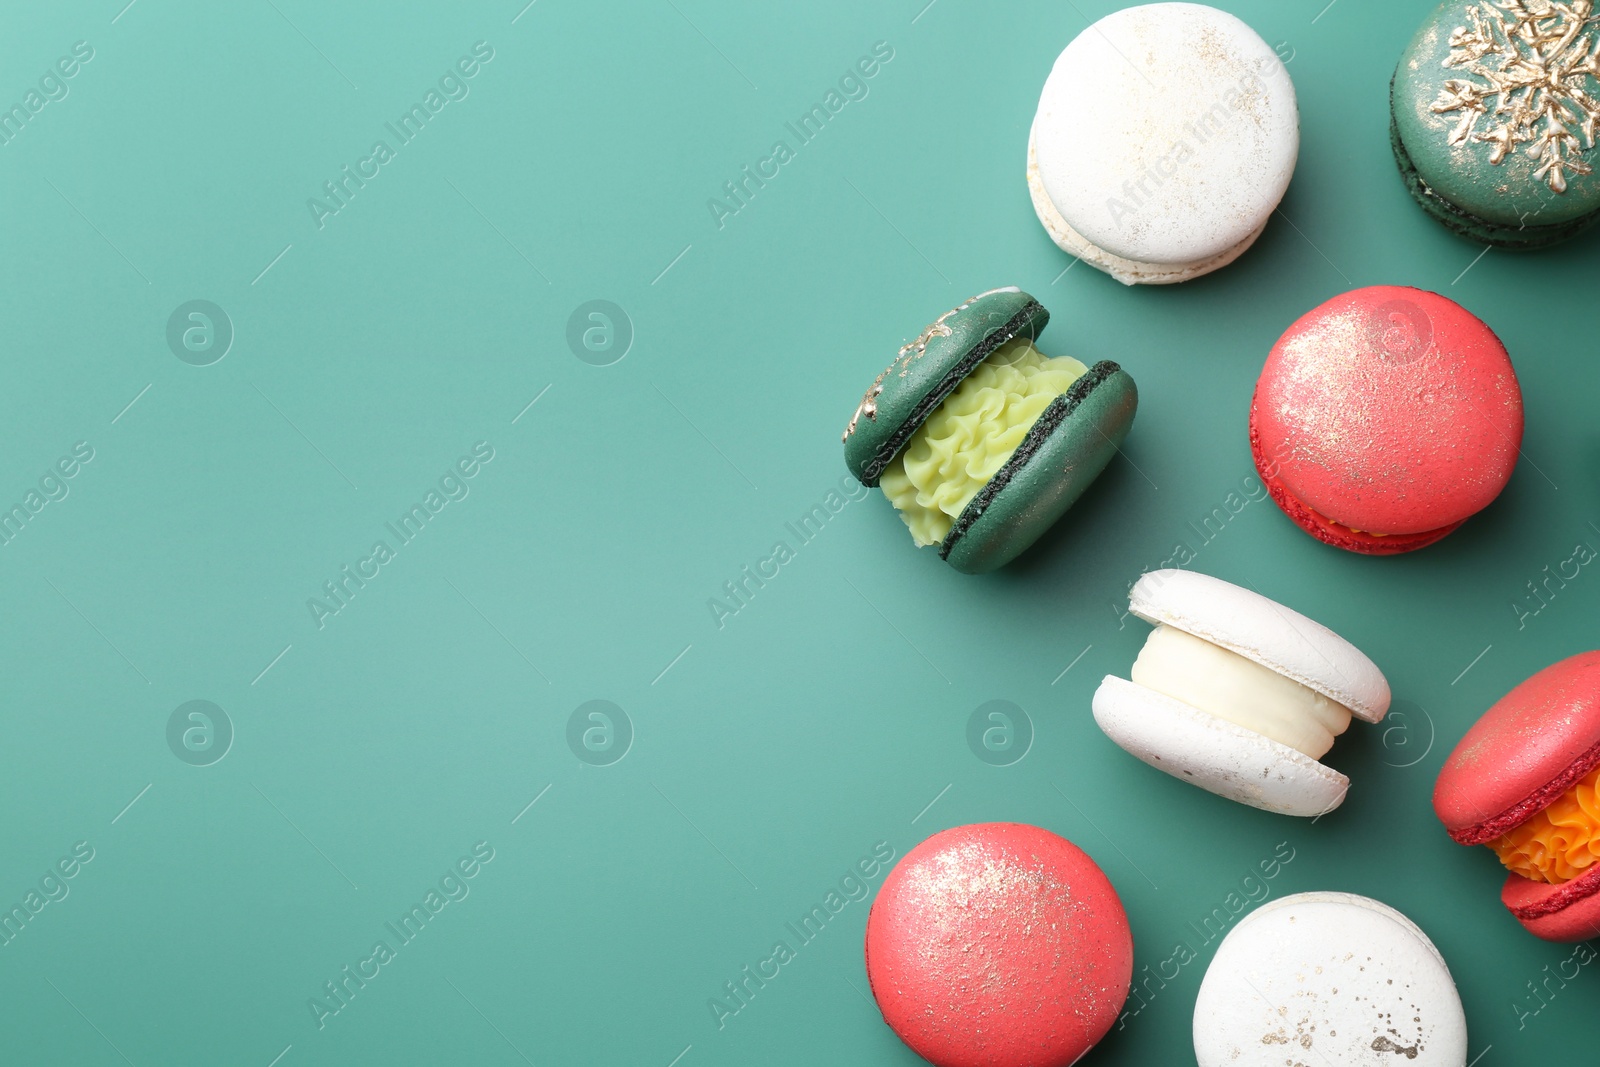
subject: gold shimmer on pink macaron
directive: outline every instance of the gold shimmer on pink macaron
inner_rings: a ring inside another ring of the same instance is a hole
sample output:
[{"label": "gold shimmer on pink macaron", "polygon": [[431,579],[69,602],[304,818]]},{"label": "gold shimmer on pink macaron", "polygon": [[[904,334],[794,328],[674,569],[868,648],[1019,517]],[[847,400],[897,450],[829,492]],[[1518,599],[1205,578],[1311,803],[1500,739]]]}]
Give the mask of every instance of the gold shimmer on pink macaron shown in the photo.
[{"label": "gold shimmer on pink macaron", "polygon": [[1459,305],[1435,293],[1405,287],[1377,286],[1347,292],[1306,313],[1283,334],[1269,355],[1257,384],[1250,417],[1252,455],[1274,498],[1297,523],[1322,540],[1359,553],[1389,554],[1429,545],[1495,499],[1517,463],[1523,428],[1522,393],[1504,347],[1489,327]]},{"label": "gold shimmer on pink macaron", "polygon": [[869,983],[886,1021],[914,1051],[939,1067],[979,1067],[1002,1062],[1058,1067],[1072,1063],[1107,1032],[1126,1000],[1132,972],[1132,943],[1124,912],[1109,882],[1090,858],[1064,839],[1039,828],[1017,824],[983,824],[944,831],[913,849],[886,878],[867,923],[866,958]]},{"label": "gold shimmer on pink macaron", "polygon": [[1463,845],[1490,845],[1510,869],[1501,887],[1501,902],[1535,937],[1558,942],[1582,941],[1600,934],[1600,832],[1600,659],[1600,650],[1570,656],[1533,674],[1500,699],[1470,727],[1447,758],[1434,786],[1433,809],[1452,838]]}]

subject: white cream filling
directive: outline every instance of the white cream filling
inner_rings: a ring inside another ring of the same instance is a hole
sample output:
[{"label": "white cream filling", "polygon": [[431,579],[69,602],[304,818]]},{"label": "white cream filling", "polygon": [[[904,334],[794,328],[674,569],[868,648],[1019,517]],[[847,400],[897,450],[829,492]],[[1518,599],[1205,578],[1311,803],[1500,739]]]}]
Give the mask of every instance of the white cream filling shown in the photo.
[{"label": "white cream filling", "polygon": [[1160,624],[1151,634],[1132,667],[1131,681],[1296,749],[1315,760],[1321,758],[1348,727],[1352,715],[1348,708],[1293,680],[1240,655],[1176,628]]}]

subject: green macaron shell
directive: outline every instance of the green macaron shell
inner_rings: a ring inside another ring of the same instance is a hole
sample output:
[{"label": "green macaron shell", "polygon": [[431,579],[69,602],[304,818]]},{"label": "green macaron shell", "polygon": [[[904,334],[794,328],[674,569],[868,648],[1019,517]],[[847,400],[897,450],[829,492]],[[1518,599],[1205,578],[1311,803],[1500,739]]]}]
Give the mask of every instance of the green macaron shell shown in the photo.
[{"label": "green macaron shell", "polygon": [[1520,225],[1516,227],[1497,225],[1458,209],[1435,192],[1422,180],[1401,141],[1395,124],[1391,120],[1390,143],[1402,179],[1413,199],[1433,218],[1452,231],[1470,240],[1509,249],[1528,250],[1555,244],[1573,237],[1600,219],[1600,210],[1567,224],[1548,226]]},{"label": "green macaron shell", "polygon": [[1034,341],[1047,325],[1049,313],[1030,295],[1014,288],[983,293],[940,317],[907,346],[871,387],[844,436],[845,461],[852,475],[866,486],[876,486],[884,469],[929,416],[977,365],[1004,343],[1020,336]]},{"label": "green macaron shell", "polygon": [[[1448,0],[1430,15],[1399,60],[1391,90],[1392,138],[1398,163],[1411,191],[1429,213],[1458,232],[1496,244],[1530,247],[1571,236],[1600,216],[1600,150],[1594,146],[1595,116],[1588,110],[1600,96],[1600,80],[1586,70],[1600,24],[1538,0],[1509,5],[1483,0]],[[1540,72],[1558,72],[1544,79],[1537,110],[1529,107]],[[1581,12],[1582,3],[1564,6]]]},{"label": "green macaron shell", "polygon": [[959,572],[974,574],[992,571],[1013,560],[1052,526],[1075,502],[1113,458],[1132,425],[1137,403],[1137,390],[1132,378],[1113,361],[1098,362],[1043,412],[1013,456],[958,516],[939,552]]}]

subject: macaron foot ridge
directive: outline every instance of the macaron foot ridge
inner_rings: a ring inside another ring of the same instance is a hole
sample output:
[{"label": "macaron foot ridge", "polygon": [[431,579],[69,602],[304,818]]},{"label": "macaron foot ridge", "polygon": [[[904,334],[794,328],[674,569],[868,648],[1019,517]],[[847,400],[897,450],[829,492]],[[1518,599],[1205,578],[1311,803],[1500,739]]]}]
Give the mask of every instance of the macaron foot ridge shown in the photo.
[{"label": "macaron foot ridge", "polygon": [[1459,528],[1465,519],[1433,530],[1412,534],[1376,535],[1342,525],[1318,513],[1293,496],[1279,478],[1272,474],[1260,443],[1255,406],[1252,401],[1249,431],[1251,453],[1257,472],[1273,501],[1302,530],[1326,544],[1360,554],[1381,556],[1407,553],[1434,544]]},{"label": "macaron foot ridge", "polygon": [[1510,873],[1502,890],[1502,899],[1509,911],[1517,918],[1524,921],[1549,916],[1600,892],[1600,864],[1588,868],[1577,877],[1565,882],[1555,884],[1533,881],[1514,872]]},{"label": "macaron foot ridge", "polygon": [[1473,826],[1446,830],[1452,839],[1464,845],[1475,845],[1488,843],[1527,821],[1533,816],[1548,807],[1600,764],[1600,743],[1596,743],[1580,755],[1565,769],[1547,784],[1504,811]]},{"label": "macaron foot ridge", "polygon": [[1548,247],[1576,236],[1600,220],[1600,210],[1574,221],[1546,226],[1504,226],[1479,217],[1449,202],[1432,189],[1422,177],[1403,142],[1392,111],[1393,83],[1391,78],[1391,110],[1390,143],[1402,181],[1412,197],[1422,209],[1436,221],[1463,238],[1509,250],[1534,250]]},{"label": "macaron foot ridge", "polygon": [[[1489,845],[1509,870],[1501,888],[1501,903],[1531,934],[1550,942],[1579,942],[1600,935],[1600,864],[1578,865],[1560,841],[1552,845],[1578,873],[1561,881],[1553,876],[1568,872],[1554,864],[1535,864],[1546,880],[1531,875],[1505,859],[1503,835],[1532,825],[1555,804],[1570,804],[1600,764],[1600,651],[1587,651],[1553,663],[1522,681],[1487,710],[1467,731],[1447,758],[1434,785],[1433,809],[1452,839],[1464,845]],[[1600,829],[1580,806],[1580,836],[1570,839],[1578,849]],[[1572,810],[1562,812],[1563,827],[1571,824]]]}]

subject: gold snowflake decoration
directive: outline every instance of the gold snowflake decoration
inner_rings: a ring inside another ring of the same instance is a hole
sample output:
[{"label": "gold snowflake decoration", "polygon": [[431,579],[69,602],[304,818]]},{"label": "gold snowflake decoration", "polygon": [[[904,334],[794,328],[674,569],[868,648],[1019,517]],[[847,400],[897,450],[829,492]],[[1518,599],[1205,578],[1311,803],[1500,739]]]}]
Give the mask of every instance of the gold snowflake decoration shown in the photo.
[{"label": "gold snowflake decoration", "polygon": [[1470,25],[1455,28],[1448,39],[1451,51],[1443,66],[1473,75],[1473,80],[1447,79],[1431,109],[1436,114],[1458,113],[1459,119],[1447,138],[1452,147],[1469,141],[1491,144],[1490,164],[1499,165],[1522,144],[1527,155],[1540,161],[1534,176],[1559,195],[1568,189],[1568,175],[1587,175],[1593,169],[1581,156],[1594,147],[1600,120],[1600,101],[1591,93],[1590,78],[1600,78],[1600,33],[1594,32],[1600,20],[1593,12],[1594,0],[1487,0],[1466,7]]}]

